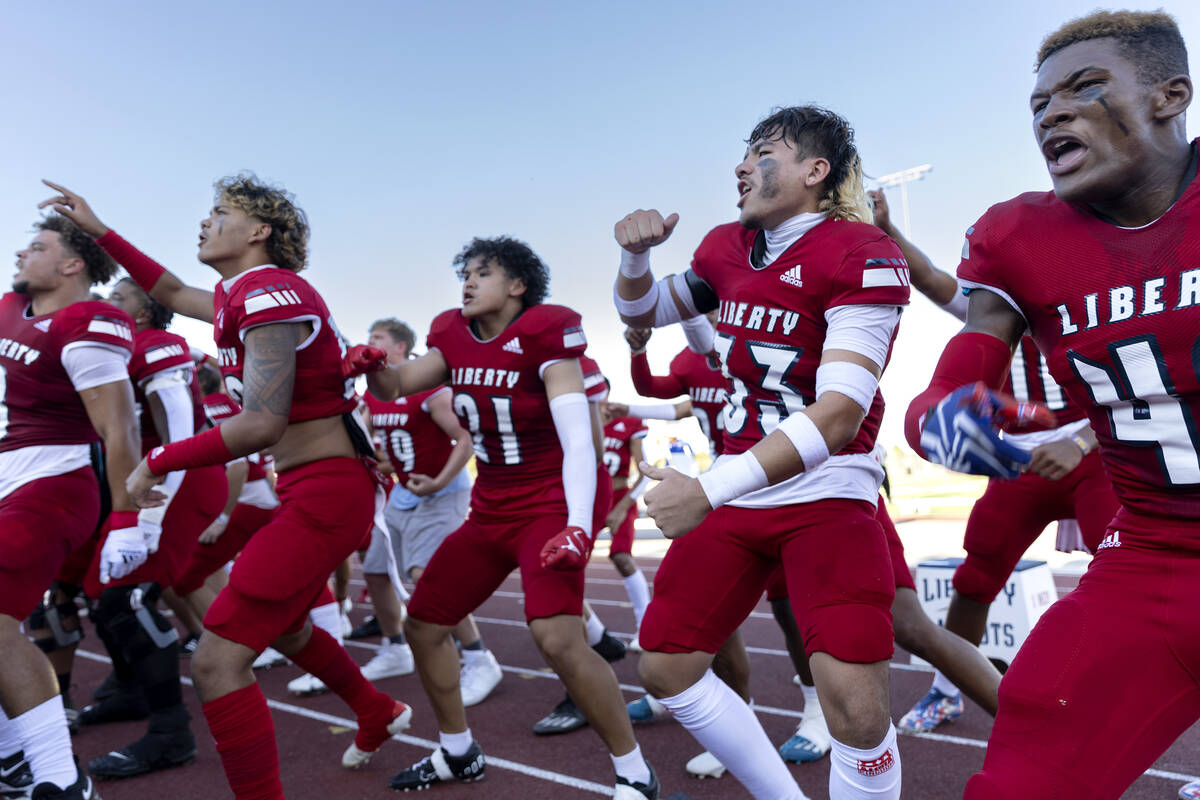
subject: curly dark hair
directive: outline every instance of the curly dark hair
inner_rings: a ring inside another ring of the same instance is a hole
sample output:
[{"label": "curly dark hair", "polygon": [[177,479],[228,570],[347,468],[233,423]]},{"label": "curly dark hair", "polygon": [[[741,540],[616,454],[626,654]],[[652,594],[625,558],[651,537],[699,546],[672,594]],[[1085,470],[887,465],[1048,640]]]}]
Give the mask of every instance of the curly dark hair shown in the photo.
[{"label": "curly dark hair", "polygon": [[550,278],[549,269],[528,244],[507,235],[488,239],[476,237],[455,256],[453,263],[460,277],[464,277],[464,269],[469,261],[476,258],[499,265],[509,278],[520,279],[524,282],[526,290],[522,297],[523,306],[527,308],[542,303],[548,295]]},{"label": "curly dark hair", "polygon": [[106,283],[112,279],[118,270],[118,266],[96,242],[66,217],[53,213],[35,223],[35,230],[56,232],[59,236],[61,244],[76,256],[83,260],[91,285]]},{"label": "curly dark hair", "polygon": [[834,218],[870,221],[871,215],[868,211],[864,212],[866,199],[862,184],[862,164],[856,145],[854,131],[846,119],[832,111],[816,105],[777,108],[756,125],[746,140],[747,145],[762,140],[770,141],[782,139],[792,144],[796,150],[798,160],[817,157],[825,158],[829,162],[830,170],[824,182],[825,191],[821,204],[821,211],[829,211]]},{"label": "curly dark hair", "polygon": [[1074,43],[1101,38],[1111,38],[1115,40],[1121,54],[1135,66],[1139,82],[1147,86],[1175,76],[1189,74],[1187,49],[1175,19],[1160,9],[1154,12],[1110,11],[1099,10],[1080,18],[1068,22],[1047,37],[1043,42],[1036,57],[1035,73],[1051,55]]},{"label": "curly dark hair", "polygon": [[128,289],[136,294],[142,303],[144,308],[150,315],[150,327],[162,330],[167,328],[173,319],[174,312],[170,309],[155,300],[147,293],[130,277],[124,277],[118,282],[127,285]]},{"label": "curly dark hair", "polygon": [[209,363],[202,363],[197,366],[196,372],[198,381],[202,392],[206,395],[222,392],[222,377],[220,371]]},{"label": "curly dark hair", "polygon": [[285,190],[262,182],[253,172],[242,172],[236,175],[223,178],[215,182],[216,198],[271,226],[271,233],[266,243],[268,254],[274,265],[298,272],[304,269],[307,261],[309,226],[305,212],[295,204],[295,197]]}]

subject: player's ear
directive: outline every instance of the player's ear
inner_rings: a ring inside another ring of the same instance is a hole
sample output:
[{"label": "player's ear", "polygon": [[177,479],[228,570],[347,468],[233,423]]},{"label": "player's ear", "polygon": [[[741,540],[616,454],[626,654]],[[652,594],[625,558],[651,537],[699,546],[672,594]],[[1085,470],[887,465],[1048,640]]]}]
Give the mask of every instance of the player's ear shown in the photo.
[{"label": "player's ear", "polygon": [[522,278],[511,278],[507,294],[511,297],[520,297],[524,295],[527,289],[525,282]]},{"label": "player's ear", "polygon": [[804,173],[805,179],[805,186],[811,188],[816,186],[824,181],[829,174],[830,170],[830,165],[829,160],[819,156],[818,158],[806,159],[806,169]]},{"label": "player's ear", "polygon": [[265,243],[269,238],[272,231],[272,227],[269,223],[258,221],[254,221],[251,228],[251,232],[248,241],[249,244],[256,244]]},{"label": "player's ear", "polygon": [[59,267],[59,273],[65,277],[70,277],[78,275],[86,270],[86,265],[84,261],[81,257],[76,256],[64,260]]},{"label": "player's ear", "polygon": [[1193,93],[1193,88],[1190,79],[1187,75],[1177,75],[1161,82],[1155,87],[1153,104],[1154,118],[1159,121],[1166,121],[1181,115],[1185,112],[1191,101]]}]

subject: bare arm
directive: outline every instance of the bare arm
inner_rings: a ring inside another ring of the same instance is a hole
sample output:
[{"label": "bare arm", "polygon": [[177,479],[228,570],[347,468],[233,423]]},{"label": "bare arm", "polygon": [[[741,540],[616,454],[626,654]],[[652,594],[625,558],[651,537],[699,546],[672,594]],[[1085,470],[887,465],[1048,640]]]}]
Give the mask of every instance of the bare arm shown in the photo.
[{"label": "bare arm", "polygon": [[453,410],[449,392],[441,392],[428,400],[431,418],[448,437],[454,440],[455,444],[446,463],[440,472],[430,480],[427,476],[410,475],[410,479],[406,488],[419,496],[423,496],[437,492],[446,487],[455,476],[459,474],[470,458],[473,451],[471,436],[461,425]]},{"label": "bare arm", "polygon": [[218,426],[232,456],[244,456],[271,447],[282,438],[287,428],[295,382],[296,347],[307,335],[307,323],[276,323],[253,328],[245,334],[246,361],[243,373],[243,410]]},{"label": "bare arm", "polygon": [[[618,221],[614,226],[614,236],[623,251],[621,265],[616,284],[617,297],[625,301],[634,301],[644,297],[652,291],[656,282],[649,268],[648,250],[669,238],[679,220],[678,214],[672,214],[665,219],[656,209],[644,210],[639,209]],[[656,321],[654,307],[642,313],[634,314],[621,313],[622,321],[634,328],[651,328]],[[672,287],[671,295],[681,318],[692,317]]]},{"label": "bare arm", "polygon": [[58,213],[70,219],[82,230],[97,240],[112,257],[128,271],[133,279],[156,300],[177,313],[211,323],[214,315],[213,292],[186,285],[174,275],[116,235],[110,235],[110,228],[104,224],[81,196],[60,185],[47,181],[43,182],[60,193],[39,203],[39,208],[52,207]]},{"label": "bare arm", "polygon": [[127,379],[102,385],[79,392],[90,421],[104,443],[107,475],[114,511],[135,511],[136,507],[126,491],[126,479],[140,461],[140,438],[136,422],[132,385]]},{"label": "bare arm", "polygon": [[440,351],[435,348],[423,355],[366,375],[368,388],[375,396],[385,401],[393,401],[399,397],[413,394],[433,388],[446,382],[449,378],[449,369]]},{"label": "bare arm", "polygon": [[900,248],[909,267],[912,286],[938,305],[945,305],[953,300],[958,288],[957,280],[954,276],[934,266],[929,258],[897,229],[890,218],[890,212],[883,190],[878,190],[870,193],[874,203],[874,223],[896,242]]}]

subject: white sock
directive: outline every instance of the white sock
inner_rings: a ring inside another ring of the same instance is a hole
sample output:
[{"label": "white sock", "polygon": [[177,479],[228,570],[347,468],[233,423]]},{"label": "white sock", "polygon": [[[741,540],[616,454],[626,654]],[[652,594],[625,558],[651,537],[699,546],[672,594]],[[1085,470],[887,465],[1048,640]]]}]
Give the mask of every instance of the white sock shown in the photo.
[{"label": "white sock", "polygon": [[709,669],[700,680],[678,695],[659,699],[680,723],[741,782],[753,797],[774,800],[807,800],[767,736],[750,707]]},{"label": "white sock", "polygon": [[22,742],[18,731],[6,715],[2,708],[0,708],[0,758],[6,758],[14,754],[22,749]]},{"label": "white sock", "polygon": [[802,691],[805,699],[804,712],[804,719],[814,719],[819,717],[823,717],[823,711],[821,707],[817,691],[815,686],[809,686],[801,684]]},{"label": "white sock", "polygon": [[464,649],[462,653],[464,664],[468,666],[475,665],[485,660],[489,652],[487,649],[472,650]]},{"label": "white sock", "polygon": [[954,684],[939,671],[935,671],[932,687],[948,697],[957,697],[960,693],[959,688]]},{"label": "white sock", "polygon": [[15,728],[33,774],[35,787],[38,783],[48,782],[62,788],[68,787],[76,781],[79,774],[75,764],[61,695],[56,695],[41,704],[10,720],[10,724]]},{"label": "white sock", "polygon": [[623,578],[624,585],[633,606],[637,627],[640,629],[643,617],[650,600],[649,586],[642,571],[638,569],[631,575]]},{"label": "white sock", "polygon": [[339,604],[336,602],[312,608],[308,613],[313,625],[329,633],[341,645],[343,640],[342,636],[341,615]]},{"label": "white sock", "polygon": [[610,754],[616,774],[633,783],[649,784],[650,778],[650,772],[639,746],[635,745],[634,749],[625,755],[619,756]]},{"label": "white sock", "polygon": [[589,646],[593,646],[599,643],[605,631],[605,625],[599,620],[598,615],[594,613],[587,617],[585,621],[587,642]]},{"label": "white sock", "polygon": [[466,754],[469,750],[473,741],[472,735],[469,729],[461,733],[451,733],[439,732],[439,739],[441,747],[450,755],[456,757],[460,757]]},{"label": "white sock", "polygon": [[833,738],[831,746],[829,789],[831,800],[896,800],[900,799],[901,779],[901,763],[896,741],[896,729],[889,723],[889,729],[882,742],[870,750],[860,750],[841,743]]}]

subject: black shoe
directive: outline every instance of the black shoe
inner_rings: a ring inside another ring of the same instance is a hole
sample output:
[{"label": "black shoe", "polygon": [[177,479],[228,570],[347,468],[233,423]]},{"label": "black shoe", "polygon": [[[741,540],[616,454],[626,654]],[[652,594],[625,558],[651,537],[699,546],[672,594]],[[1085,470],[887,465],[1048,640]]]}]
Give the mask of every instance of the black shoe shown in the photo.
[{"label": "black shoe", "polygon": [[352,629],[348,638],[353,640],[381,636],[382,634],[378,619],[374,616],[369,616],[362,624]]},{"label": "black shoe", "polygon": [[[64,698],[64,714],[67,722],[68,730],[70,735],[75,735],[78,731],[80,727],[80,711],[73,706],[75,705]],[[5,796],[0,792],[0,799]]]},{"label": "black shoe", "polygon": [[613,663],[621,660],[626,656],[627,650],[627,645],[621,640],[614,637],[606,630],[605,630],[599,642],[592,646],[592,649],[602,656],[606,662]]},{"label": "black shoe", "polygon": [[430,755],[394,776],[389,782],[389,788],[398,791],[423,790],[437,783],[446,781],[473,782],[482,780],[485,776],[485,758],[477,742],[473,742],[467,753],[460,757],[450,756],[441,746]]},{"label": "black shoe", "polygon": [[103,682],[93,691],[92,696],[95,701],[100,701],[117,693],[121,684],[117,678],[115,672],[110,672]]},{"label": "black shoe", "polygon": [[190,658],[196,651],[200,637],[198,634],[191,634],[180,643],[179,652],[180,658]]},{"label": "black shoe", "polygon": [[571,732],[589,724],[569,695],[558,704],[549,715],[538,721],[533,727],[533,732],[538,735],[551,735]]},{"label": "black shoe", "polygon": [[120,684],[117,692],[108,696],[94,704],[87,706],[79,712],[79,723],[85,726],[120,721],[139,720],[146,719],[149,715],[149,709],[143,692],[135,682]]},{"label": "black shoe", "polygon": [[654,769],[647,762],[646,766],[649,770],[650,778],[647,783],[633,782],[621,776],[617,775],[614,795],[614,800],[638,800],[643,797],[647,800],[658,800],[660,788]]},{"label": "black shoe", "polygon": [[88,771],[98,779],[107,780],[125,778],[185,765],[194,760],[197,752],[194,738],[187,727],[170,733],[147,733],[144,737],[125,747],[94,759],[88,765]]},{"label": "black shoe", "polygon": [[34,787],[30,796],[31,800],[101,800],[100,795],[96,792],[94,784],[90,777],[81,770],[78,770],[78,776],[76,781],[65,789],[48,782],[40,783]]},{"label": "black shoe", "polygon": [[32,790],[33,776],[28,762],[25,758],[23,751],[19,751],[7,757],[0,758],[0,798],[10,799],[27,798]]}]

